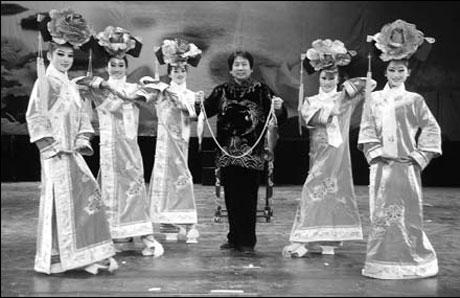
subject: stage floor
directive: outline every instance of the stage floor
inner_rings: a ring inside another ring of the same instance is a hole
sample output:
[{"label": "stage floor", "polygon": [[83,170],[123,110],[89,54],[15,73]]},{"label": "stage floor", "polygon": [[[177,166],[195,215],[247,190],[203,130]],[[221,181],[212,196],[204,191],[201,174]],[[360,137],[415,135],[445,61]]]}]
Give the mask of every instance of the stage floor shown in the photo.
[{"label": "stage floor", "polygon": [[[140,243],[136,243],[133,251],[126,251],[115,255],[120,267],[114,274],[104,273],[95,276],[82,271],[73,271],[50,276],[33,271],[39,196],[39,183],[1,183],[1,296],[222,296],[460,296],[460,188],[424,188],[424,210],[425,230],[438,255],[439,275],[431,278],[415,280],[380,280],[363,277],[361,271],[365,257],[366,241],[348,241],[332,257],[313,253],[299,259],[283,258],[280,251],[287,243],[302,186],[275,186],[273,204],[274,216],[268,224],[263,217],[258,219],[257,230],[258,241],[255,256],[243,256],[239,253],[219,250],[219,245],[225,241],[228,225],[225,217],[220,223],[214,222],[214,212],[217,204],[214,198],[214,188],[210,186],[195,185],[199,219],[198,228],[201,234],[198,244],[186,244],[182,242],[167,242],[164,235],[156,233],[156,238],[164,245],[165,253],[161,258],[144,257],[140,254],[142,247]],[[357,186],[356,191],[364,232],[366,240],[369,225],[368,186]],[[259,209],[264,207],[265,188],[261,186]]]}]

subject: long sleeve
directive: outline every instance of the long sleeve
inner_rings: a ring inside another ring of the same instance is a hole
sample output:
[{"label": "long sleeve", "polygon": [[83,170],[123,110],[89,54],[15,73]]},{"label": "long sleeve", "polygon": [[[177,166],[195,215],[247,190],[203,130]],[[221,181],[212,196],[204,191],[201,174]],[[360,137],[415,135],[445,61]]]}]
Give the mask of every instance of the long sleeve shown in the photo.
[{"label": "long sleeve", "polygon": [[308,127],[313,127],[314,125],[315,124],[309,122],[315,117],[315,113],[317,115],[320,110],[320,106],[318,106],[312,105],[311,99],[308,97],[306,97],[303,104],[301,108],[301,115],[303,118]]},{"label": "long sleeve", "polygon": [[30,142],[33,143],[41,139],[46,138],[53,138],[53,132],[51,124],[49,119],[47,115],[47,111],[41,111],[40,99],[39,95],[38,86],[38,79],[34,85],[31,93],[26,114],[26,118],[27,122],[30,139]]},{"label": "long sleeve", "polygon": [[[218,86],[213,89],[213,90],[211,94],[204,100],[204,106],[206,114],[208,118],[212,117],[219,113],[219,104],[221,100],[224,95],[224,87],[222,86]],[[198,113],[200,113],[202,108],[198,106],[196,109]]]},{"label": "long sleeve", "polygon": [[[284,123],[285,123],[288,117],[287,109],[283,103],[280,109],[276,109],[274,110],[277,121],[277,125],[280,126]],[[266,89],[264,91],[266,95],[265,101],[266,100],[265,104],[268,108],[268,110],[271,105],[271,102],[272,98],[277,96],[268,86],[264,85],[262,86]]]},{"label": "long sleeve", "polygon": [[79,129],[77,135],[84,134],[94,134],[94,130],[91,124],[91,117],[92,111],[91,102],[88,100],[82,100],[82,105],[79,111],[79,121],[80,121],[79,125]]},{"label": "long sleeve", "polygon": [[319,125],[325,126],[331,114],[333,108],[333,104],[320,103],[319,100],[316,100],[315,97],[307,97],[304,102],[301,109],[301,114],[308,128],[312,128]]},{"label": "long sleeve", "polygon": [[151,83],[143,85],[143,87],[141,87],[137,90],[135,94],[141,96],[145,98],[147,103],[152,102],[156,102],[159,98],[161,93],[165,91],[169,86],[168,84],[161,82],[154,82],[156,83]]},{"label": "long sleeve", "polygon": [[99,91],[90,90],[85,92],[76,92],[76,96],[80,97],[75,99],[81,102],[78,111],[78,128],[74,145],[74,149],[83,155],[93,155],[94,152],[91,145],[90,141],[94,133],[94,130],[91,123],[92,113],[93,113],[92,108],[91,101],[102,100],[102,96]]},{"label": "long sleeve", "polygon": [[109,94],[108,90],[90,88],[89,90],[81,91],[80,92],[81,97],[85,100],[89,100],[93,102],[96,107],[100,106],[107,98]]},{"label": "long sleeve", "polygon": [[195,92],[193,92],[189,90],[187,90],[186,94],[181,98],[184,100],[182,100],[187,112],[187,116],[191,119],[197,119],[197,114],[195,104]]},{"label": "long sleeve", "polygon": [[[59,141],[56,141],[52,125],[48,115],[49,111],[57,101],[60,92],[61,82],[52,78],[48,77],[45,82],[48,84],[48,88],[47,98],[41,98],[39,92],[38,83],[39,85],[38,79],[35,83],[31,93],[26,114],[26,119],[31,143],[35,143],[39,149],[41,156],[45,159],[51,158],[57,155],[60,151],[61,145]],[[48,111],[43,111],[43,105],[41,105],[41,100],[47,100]]]},{"label": "long sleeve", "polygon": [[277,120],[278,126],[280,126],[287,121],[288,117],[288,115],[286,107],[283,102],[281,109],[275,109],[275,113]]},{"label": "long sleeve", "polygon": [[415,101],[415,108],[418,124],[421,129],[421,133],[418,139],[417,145],[417,149],[410,153],[410,155],[420,166],[423,170],[428,165],[432,158],[442,155],[441,142],[441,131],[439,125],[426,104],[423,97],[419,96]]},{"label": "long sleeve", "polygon": [[358,140],[358,147],[364,154],[369,165],[373,159],[383,154],[383,147],[379,138],[377,135],[374,118],[373,118],[371,106],[371,101],[364,103],[363,111],[362,116]]}]

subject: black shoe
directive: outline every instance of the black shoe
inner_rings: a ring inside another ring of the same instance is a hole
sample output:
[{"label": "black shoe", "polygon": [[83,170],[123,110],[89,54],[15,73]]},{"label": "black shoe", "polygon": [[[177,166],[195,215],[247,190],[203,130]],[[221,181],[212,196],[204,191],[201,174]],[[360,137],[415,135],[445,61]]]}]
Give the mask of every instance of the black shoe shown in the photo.
[{"label": "black shoe", "polygon": [[114,244],[115,243],[119,243],[121,244],[125,243],[129,243],[133,242],[133,237],[128,237],[126,238],[121,238],[113,239]]},{"label": "black shoe", "polygon": [[221,251],[222,250],[235,249],[236,247],[235,245],[229,242],[226,242],[220,246]]},{"label": "black shoe", "polygon": [[238,249],[242,254],[247,255],[255,255],[255,251],[253,247],[245,246],[241,246],[239,247],[238,248]]}]

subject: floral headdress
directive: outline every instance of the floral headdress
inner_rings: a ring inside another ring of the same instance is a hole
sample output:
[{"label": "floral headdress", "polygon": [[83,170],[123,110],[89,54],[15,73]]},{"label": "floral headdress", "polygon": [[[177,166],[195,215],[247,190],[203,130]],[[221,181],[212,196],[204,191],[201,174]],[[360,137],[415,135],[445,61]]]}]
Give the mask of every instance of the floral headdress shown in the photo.
[{"label": "floral headdress", "polygon": [[201,57],[202,51],[194,44],[184,40],[175,38],[177,39],[168,39],[164,40],[162,46],[157,49],[155,53],[157,57],[160,64],[169,64],[173,65],[188,64],[195,67],[197,66]]},{"label": "floral headdress", "polygon": [[104,31],[98,33],[96,37],[98,44],[103,47],[106,52],[110,55],[116,57],[121,58],[128,54],[134,57],[138,57],[139,56],[142,45],[136,38],[132,36],[130,32],[120,27],[107,26]]},{"label": "floral headdress", "polygon": [[385,61],[395,60],[408,59],[417,52],[417,49],[426,41],[431,44],[435,42],[435,38],[425,37],[421,31],[417,30],[415,25],[399,19],[394,22],[383,26],[380,32],[372,36],[368,36],[368,42],[375,41],[375,45],[382,53],[380,56],[381,60]]},{"label": "floral headdress", "polygon": [[351,62],[352,56],[356,55],[356,51],[349,51],[345,48],[344,43],[339,40],[333,41],[329,39],[323,40],[319,39],[312,42],[312,48],[308,49],[306,53],[306,57],[309,61],[309,66],[304,63],[304,67],[308,70],[306,71],[310,73],[327,69],[335,69],[339,66],[343,66],[347,65]]},{"label": "floral headdress", "polygon": [[39,27],[44,41],[52,41],[60,45],[69,44],[74,48],[78,48],[89,41],[93,32],[85,19],[80,14],[76,13],[71,9],[57,10],[54,9],[49,12],[49,16],[39,16]]}]

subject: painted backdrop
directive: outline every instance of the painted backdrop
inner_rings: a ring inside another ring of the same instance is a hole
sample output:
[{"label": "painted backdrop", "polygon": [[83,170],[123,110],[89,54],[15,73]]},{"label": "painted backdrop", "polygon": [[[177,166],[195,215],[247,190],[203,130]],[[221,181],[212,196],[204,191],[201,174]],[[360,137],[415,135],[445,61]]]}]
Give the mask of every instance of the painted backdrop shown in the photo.
[{"label": "painted backdrop", "polygon": [[[213,87],[228,79],[227,57],[234,49],[243,48],[255,54],[255,77],[264,81],[285,100],[291,120],[279,131],[287,137],[299,137],[296,127],[297,106],[299,86],[300,53],[306,51],[316,38],[341,39],[348,48],[357,50],[359,57],[348,69],[350,76],[366,76],[369,45],[365,42],[366,35],[377,33],[383,25],[400,18],[413,23],[428,36],[435,37],[437,41],[426,63],[414,70],[408,87],[425,95],[427,102],[441,126],[445,138],[455,141],[460,140],[460,126],[457,121],[460,110],[460,71],[458,55],[458,38],[454,39],[460,26],[458,3],[438,1],[422,2],[368,2],[279,1],[267,2],[219,1],[206,2],[194,1],[180,2],[158,1],[62,1],[58,2],[36,1],[1,1],[1,134],[27,134],[24,116],[30,91],[35,78],[35,58],[37,54],[37,43],[36,14],[55,8],[72,8],[83,15],[97,33],[109,25],[124,27],[142,39],[143,49],[139,59],[129,59],[129,80],[134,81],[145,75],[154,76],[154,63],[153,47],[168,37],[181,37],[197,44],[203,51],[203,57],[198,68],[190,68],[188,86],[195,91],[202,90],[209,94]],[[156,120],[149,111],[141,111],[139,135],[156,136]],[[88,56],[78,52],[71,77],[84,74],[88,67]],[[304,75],[305,97],[318,92],[317,76]],[[382,68],[374,57],[374,77],[381,87],[383,83]],[[100,61],[94,61],[95,73],[103,74]],[[163,80],[167,81],[165,65],[159,69]],[[359,124],[359,113],[353,116],[352,127]],[[205,136],[211,136],[207,130]]]}]

